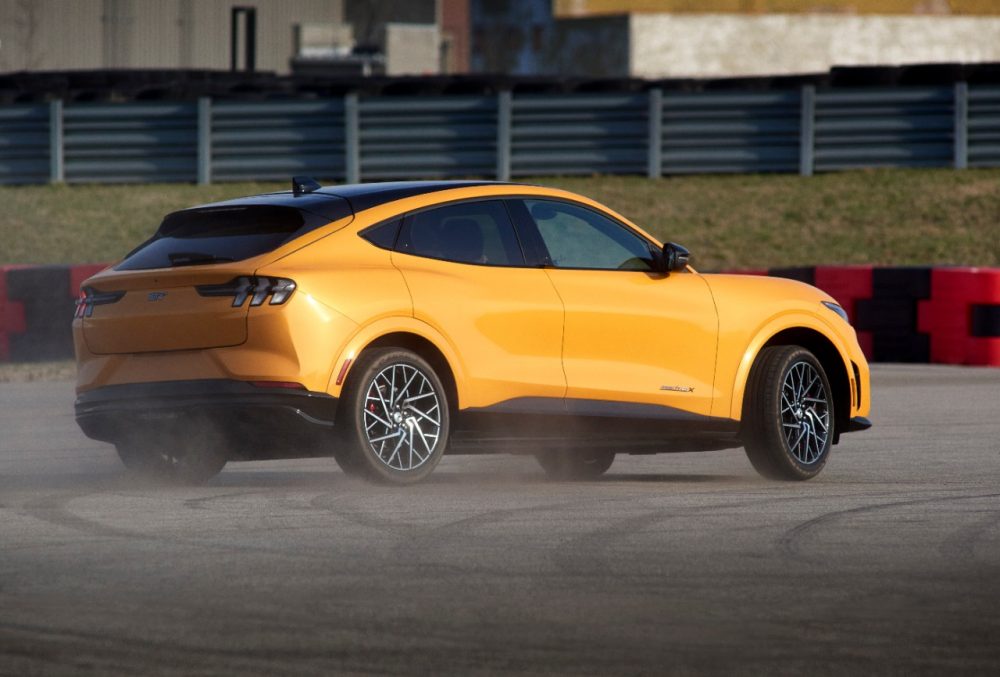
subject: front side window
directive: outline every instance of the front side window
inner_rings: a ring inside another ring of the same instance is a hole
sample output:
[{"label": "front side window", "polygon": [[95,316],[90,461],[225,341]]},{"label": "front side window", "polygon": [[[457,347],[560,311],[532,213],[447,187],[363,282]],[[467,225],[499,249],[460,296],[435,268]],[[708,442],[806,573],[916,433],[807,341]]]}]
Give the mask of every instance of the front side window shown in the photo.
[{"label": "front side window", "polygon": [[396,248],[399,251],[420,256],[457,262],[499,266],[517,266],[525,264],[516,236],[505,207],[500,200],[488,200],[449,205],[414,213],[405,219]]},{"label": "front side window", "polygon": [[552,266],[563,268],[650,271],[654,269],[650,245],[647,241],[618,223],[590,209],[572,204],[558,201],[525,199],[524,203],[534,222],[548,251]]}]

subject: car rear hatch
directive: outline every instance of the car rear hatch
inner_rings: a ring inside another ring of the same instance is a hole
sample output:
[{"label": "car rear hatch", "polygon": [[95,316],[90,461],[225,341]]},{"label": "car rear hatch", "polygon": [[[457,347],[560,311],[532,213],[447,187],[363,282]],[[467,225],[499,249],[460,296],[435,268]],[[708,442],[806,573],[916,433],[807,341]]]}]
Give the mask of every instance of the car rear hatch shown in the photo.
[{"label": "car rear hatch", "polygon": [[243,199],[185,210],[168,215],[152,238],[135,249],[120,264],[86,281],[77,310],[87,348],[95,354],[133,353],[214,348],[241,344],[247,340],[247,318],[254,288],[263,289],[266,281],[253,277],[257,268],[275,258],[289,244],[332,221],[351,215],[350,205],[337,197],[321,196],[292,204],[282,195],[263,204]]}]

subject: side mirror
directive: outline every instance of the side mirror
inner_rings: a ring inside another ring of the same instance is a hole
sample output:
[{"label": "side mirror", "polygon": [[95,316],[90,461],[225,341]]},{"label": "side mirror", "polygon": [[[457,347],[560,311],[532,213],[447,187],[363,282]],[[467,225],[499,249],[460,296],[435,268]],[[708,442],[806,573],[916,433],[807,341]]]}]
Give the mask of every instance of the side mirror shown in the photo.
[{"label": "side mirror", "polygon": [[663,271],[667,272],[671,272],[683,269],[688,263],[690,256],[690,252],[684,247],[671,241],[663,245],[662,254]]}]

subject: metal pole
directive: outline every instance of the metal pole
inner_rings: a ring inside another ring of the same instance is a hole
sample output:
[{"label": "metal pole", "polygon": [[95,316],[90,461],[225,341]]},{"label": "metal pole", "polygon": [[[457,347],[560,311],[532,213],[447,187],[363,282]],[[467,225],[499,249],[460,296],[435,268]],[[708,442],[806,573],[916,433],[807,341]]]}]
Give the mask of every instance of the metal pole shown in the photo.
[{"label": "metal pole", "polygon": [[49,106],[49,126],[50,176],[50,183],[60,183],[65,181],[64,150],[63,115],[63,100],[52,100]]},{"label": "metal pole", "polygon": [[509,181],[511,176],[512,117],[512,91],[502,91],[498,93],[497,102],[497,115],[496,162],[496,178],[500,181]]},{"label": "metal pole", "polygon": [[815,85],[804,85],[801,90],[800,111],[800,137],[799,172],[801,176],[812,176],[814,171],[815,127],[816,97]]},{"label": "metal pole", "polygon": [[240,10],[238,7],[232,7],[230,11],[230,71],[238,71],[238,33]]},{"label": "metal pole", "polygon": [[954,85],[954,169],[966,169],[968,164],[968,85],[965,81]]},{"label": "metal pole", "polygon": [[246,16],[245,60],[245,70],[251,72],[255,72],[256,68],[256,8],[250,7],[245,8]]},{"label": "metal pole", "polygon": [[345,171],[347,183],[361,183],[360,156],[360,115],[359,98],[357,93],[348,93],[344,99],[345,150]]},{"label": "metal pole", "polygon": [[199,185],[209,185],[212,180],[212,122],[211,99],[207,97],[200,97],[198,101],[197,114],[197,180]]},{"label": "metal pole", "polygon": [[662,174],[662,129],[663,93],[661,89],[656,88],[649,90],[648,109],[647,167],[647,178],[660,178]]}]

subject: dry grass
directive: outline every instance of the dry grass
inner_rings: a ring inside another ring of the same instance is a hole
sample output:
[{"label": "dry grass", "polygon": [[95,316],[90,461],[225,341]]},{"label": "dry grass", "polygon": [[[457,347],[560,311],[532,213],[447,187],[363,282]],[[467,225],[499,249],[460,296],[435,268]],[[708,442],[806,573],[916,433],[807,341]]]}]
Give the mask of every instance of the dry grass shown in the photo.
[{"label": "dry grass", "polygon": [[[697,176],[650,180],[639,177],[538,178],[526,181],[566,188],[603,201],[662,238],[676,240],[693,250],[695,265],[705,268],[746,267],[843,263],[1000,265],[1000,170],[879,170],[836,173],[807,178],[787,175]],[[202,187],[191,185],[40,186],[0,188],[0,263],[54,263],[99,262],[115,260],[152,233],[164,213],[195,204],[284,188],[286,184],[238,183]]]}]

